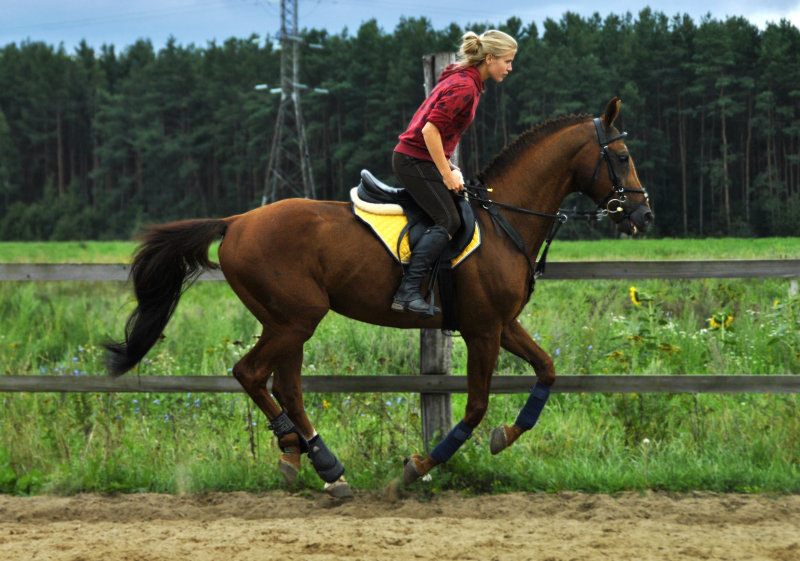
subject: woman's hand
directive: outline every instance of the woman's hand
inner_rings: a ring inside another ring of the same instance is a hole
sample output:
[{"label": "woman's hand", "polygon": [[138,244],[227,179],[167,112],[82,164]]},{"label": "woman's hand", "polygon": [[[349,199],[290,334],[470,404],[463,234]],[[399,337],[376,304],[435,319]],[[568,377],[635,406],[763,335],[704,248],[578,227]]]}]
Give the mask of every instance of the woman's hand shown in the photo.
[{"label": "woman's hand", "polygon": [[443,176],[443,181],[445,185],[449,190],[453,192],[458,193],[464,190],[464,182],[462,174],[460,170],[454,169],[447,174]]}]

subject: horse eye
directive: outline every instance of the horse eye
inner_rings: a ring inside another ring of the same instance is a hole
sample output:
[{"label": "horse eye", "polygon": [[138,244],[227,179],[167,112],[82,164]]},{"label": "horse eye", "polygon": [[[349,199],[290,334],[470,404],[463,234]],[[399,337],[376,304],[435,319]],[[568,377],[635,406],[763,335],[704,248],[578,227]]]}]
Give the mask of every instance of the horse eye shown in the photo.
[{"label": "horse eye", "polygon": [[627,163],[629,160],[629,155],[627,154],[620,154],[619,156],[618,154],[618,158],[621,163]]}]

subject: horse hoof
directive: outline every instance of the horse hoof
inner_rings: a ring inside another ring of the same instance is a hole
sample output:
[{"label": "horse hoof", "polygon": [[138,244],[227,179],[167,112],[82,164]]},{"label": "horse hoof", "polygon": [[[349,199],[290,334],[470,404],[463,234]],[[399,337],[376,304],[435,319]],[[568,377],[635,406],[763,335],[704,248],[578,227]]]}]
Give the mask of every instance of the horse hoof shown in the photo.
[{"label": "horse hoof", "polygon": [[501,426],[496,428],[492,431],[490,441],[490,451],[492,455],[496,455],[508,447],[506,428],[504,424]]},{"label": "horse hoof", "polygon": [[325,483],[324,488],[325,492],[331,497],[339,499],[344,499],[353,498],[354,495],[347,481],[341,476],[337,481],[330,483]]},{"label": "horse hoof", "polygon": [[411,457],[404,459],[403,482],[405,486],[410,485],[420,478],[420,472],[418,464],[418,459],[422,457],[416,454]]},{"label": "horse hoof", "polygon": [[285,455],[281,455],[279,462],[279,470],[283,476],[288,486],[294,486],[296,482],[298,476],[299,470],[299,466],[297,466],[293,463],[284,458]]}]

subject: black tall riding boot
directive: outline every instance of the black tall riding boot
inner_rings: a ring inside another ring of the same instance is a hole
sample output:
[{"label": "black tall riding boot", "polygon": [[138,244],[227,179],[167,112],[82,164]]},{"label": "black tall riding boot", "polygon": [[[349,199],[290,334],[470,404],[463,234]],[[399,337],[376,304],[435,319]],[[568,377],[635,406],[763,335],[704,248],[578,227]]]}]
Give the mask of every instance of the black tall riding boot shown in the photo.
[{"label": "black tall riding boot", "polygon": [[[442,226],[434,226],[425,231],[413,250],[410,261],[400,286],[394,296],[391,308],[395,311],[405,311],[423,314],[430,312],[430,307],[421,294],[421,284],[426,275],[448,244],[450,237],[446,229]],[[437,313],[441,310],[435,306],[432,312]]]}]

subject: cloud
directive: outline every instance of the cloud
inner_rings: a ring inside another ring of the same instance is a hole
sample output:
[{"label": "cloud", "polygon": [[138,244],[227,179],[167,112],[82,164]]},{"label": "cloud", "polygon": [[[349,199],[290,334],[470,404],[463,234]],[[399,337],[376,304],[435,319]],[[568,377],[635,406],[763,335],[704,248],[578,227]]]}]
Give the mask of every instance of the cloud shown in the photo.
[{"label": "cloud", "polygon": [[800,3],[790,11],[762,9],[757,9],[751,12],[748,17],[749,21],[763,30],[768,23],[772,23],[777,24],[783,19],[787,20],[796,27],[800,27]]}]

